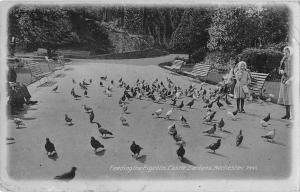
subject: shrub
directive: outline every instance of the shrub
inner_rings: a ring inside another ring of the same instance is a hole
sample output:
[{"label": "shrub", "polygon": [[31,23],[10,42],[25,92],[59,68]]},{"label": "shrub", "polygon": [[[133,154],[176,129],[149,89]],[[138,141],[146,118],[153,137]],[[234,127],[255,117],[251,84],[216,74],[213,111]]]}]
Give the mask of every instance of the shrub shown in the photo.
[{"label": "shrub", "polygon": [[244,61],[246,62],[248,67],[251,71],[263,73],[270,73],[270,74],[267,80],[274,80],[280,78],[279,74],[277,72],[277,68],[279,67],[281,59],[282,59],[283,55],[280,51],[278,51],[270,49],[257,49],[250,48],[243,50],[236,58],[240,61]]},{"label": "shrub", "polygon": [[200,62],[204,60],[206,55],[206,50],[202,48],[199,49],[192,53],[191,58],[193,60],[196,62]]}]

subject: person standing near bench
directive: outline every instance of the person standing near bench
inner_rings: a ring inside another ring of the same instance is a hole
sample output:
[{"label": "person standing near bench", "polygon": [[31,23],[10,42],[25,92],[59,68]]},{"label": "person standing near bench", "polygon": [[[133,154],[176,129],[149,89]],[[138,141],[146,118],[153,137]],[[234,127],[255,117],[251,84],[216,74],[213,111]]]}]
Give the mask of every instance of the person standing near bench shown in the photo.
[{"label": "person standing near bench", "polygon": [[237,111],[243,113],[245,113],[244,106],[244,102],[245,98],[249,95],[249,91],[248,86],[251,82],[251,78],[250,74],[247,69],[247,65],[246,62],[242,61],[241,61],[237,64],[238,66],[238,67],[236,71],[234,73],[236,79],[236,83],[234,89],[234,98],[236,99],[237,107]]},{"label": "person standing near bench", "polygon": [[280,63],[279,72],[280,75],[282,75],[278,101],[277,103],[285,106],[286,110],[286,114],[280,119],[290,119],[291,116],[290,111],[290,107],[292,104],[292,65],[292,56],[291,58],[292,52],[292,48],[288,46],[286,46],[283,50],[284,55]]}]

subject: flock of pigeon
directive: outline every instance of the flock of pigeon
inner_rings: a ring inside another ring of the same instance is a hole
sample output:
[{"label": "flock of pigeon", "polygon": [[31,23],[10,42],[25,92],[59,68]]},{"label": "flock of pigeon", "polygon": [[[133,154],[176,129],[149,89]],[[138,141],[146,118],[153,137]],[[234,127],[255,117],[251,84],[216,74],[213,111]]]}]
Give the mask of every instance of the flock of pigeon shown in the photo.
[{"label": "flock of pigeon", "polygon": [[[122,94],[118,102],[122,112],[120,119],[123,126],[130,126],[125,115],[128,114],[128,103],[134,99],[151,101],[157,104],[169,104],[169,108],[164,113],[164,108],[162,107],[151,113],[154,119],[162,118],[166,121],[174,122],[168,127],[168,133],[174,140],[178,148],[176,153],[181,162],[183,161],[187,144],[181,135],[177,132],[175,120],[171,118],[175,110],[191,109],[197,102],[204,104],[203,108],[207,110],[207,114],[203,117],[203,123],[213,126],[209,129],[202,132],[207,136],[214,136],[217,129],[226,132],[223,128],[225,125],[224,117],[219,120],[214,119],[218,110],[213,109],[223,110],[224,105],[232,105],[228,98],[228,94],[226,90],[223,86],[215,86],[215,88],[207,88],[204,82],[200,84],[200,89],[195,88],[195,83],[185,88],[181,87],[175,84],[170,78],[166,77],[166,82],[161,81],[157,78],[152,82],[147,82],[144,80],[137,79],[134,84],[128,84],[121,78],[116,82],[109,80],[107,76],[100,76],[99,86],[104,89],[103,93],[108,97],[112,97],[112,90],[117,88],[122,90]],[[115,136],[110,130],[103,128],[100,123],[94,121],[94,112],[92,108],[84,104],[82,105],[84,112],[88,114],[90,123],[96,124],[100,135],[103,139],[108,135]],[[93,82],[92,78],[88,82],[84,80],[78,83],[72,78],[73,84],[80,87],[83,91],[83,96],[75,92],[75,88],[72,88],[70,94],[75,100],[79,100],[83,97],[88,97],[88,91],[89,87]],[[48,137],[46,139],[45,149],[48,157],[54,160],[58,158],[54,143],[52,143]],[[133,158],[138,159],[143,148],[133,140],[129,148]],[[90,143],[95,153],[105,150],[105,146],[91,135]],[[76,167],[72,167],[71,171],[55,177],[55,179],[66,180],[74,179],[75,175]],[[221,137],[213,143],[209,144],[205,147],[211,153],[215,153],[221,146]],[[227,120],[238,121],[238,111],[227,111]],[[272,143],[275,136],[275,129],[260,137]],[[244,136],[241,129],[235,139],[235,143],[237,147],[242,144]],[[263,127],[267,127],[271,118],[270,113],[261,119],[260,123]],[[179,119],[183,127],[190,127],[188,120],[182,114]],[[65,113],[65,121],[67,125],[73,125],[72,117]],[[25,124],[18,117],[13,120],[17,127]],[[59,89],[58,84],[51,90],[55,92]],[[189,98],[188,102],[184,104],[183,98]],[[218,108],[212,108],[215,103]]]}]

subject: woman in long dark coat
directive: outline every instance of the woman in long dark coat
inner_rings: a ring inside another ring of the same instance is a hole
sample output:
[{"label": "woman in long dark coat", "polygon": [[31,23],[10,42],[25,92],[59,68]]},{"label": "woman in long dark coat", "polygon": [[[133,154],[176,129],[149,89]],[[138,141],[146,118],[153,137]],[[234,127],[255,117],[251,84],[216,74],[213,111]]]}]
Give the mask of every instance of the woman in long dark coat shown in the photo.
[{"label": "woman in long dark coat", "polygon": [[291,58],[292,52],[292,48],[287,46],[283,50],[284,56],[281,61],[280,63],[279,72],[282,75],[281,80],[280,90],[279,93],[278,104],[284,105],[286,109],[286,113],[285,116],[282,117],[282,119],[290,119],[291,115],[290,114],[290,107],[293,103],[292,98],[293,100],[292,87],[292,56]]}]

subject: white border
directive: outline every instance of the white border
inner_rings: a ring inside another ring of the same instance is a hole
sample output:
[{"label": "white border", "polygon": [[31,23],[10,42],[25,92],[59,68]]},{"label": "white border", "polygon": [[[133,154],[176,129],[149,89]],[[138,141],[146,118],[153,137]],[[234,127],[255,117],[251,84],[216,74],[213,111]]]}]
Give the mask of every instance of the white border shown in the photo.
[{"label": "white border", "polygon": [[[53,1],[20,1],[0,2],[0,53],[1,58],[0,72],[1,92],[0,90],[1,115],[0,119],[1,125],[0,157],[1,172],[0,179],[0,188],[4,191],[8,190],[17,191],[60,191],[64,190],[77,191],[97,190],[98,191],[281,191],[299,191],[299,159],[300,155],[299,140],[299,86],[299,66],[300,62],[299,57],[299,50],[300,9],[298,1],[285,1],[281,0],[265,1],[261,1],[253,0],[250,2],[246,0],[219,1],[213,0],[208,1],[184,0],[171,0],[173,1],[163,0],[158,1],[152,0],[139,1],[133,0],[94,1],[78,1],[72,1],[71,5],[80,4],[78,5],[98,4],[106,6],[118,4],[135,5],[139,6],[144,5],[153,6],[179,6],[212,5],[218,5],[222,6],[226,5],[249,4],[269,4],[267,5],[285,4],[289,6],[292,12],[291,39],[291,43],[294,49],[294,75],[295,79],[294,83],[293,92],[295,104],[294,110],[295,114],[294,126],[291,130],[293,151],[291,155],[292,161],[291,175],[288,179],[280,180],[233,180],[235,179],[227,180],[159,180],[118,180],[90,181],[86,180],[78,181],[72,181],[69,183],[64,183],[52,181],[15,181],[8,178],[5,168],[6,166],[6,152],[5,138],[7,125],[5,103],[7,102],[6,93],[6,58],[7,42],[6,44],[7,16],[8,7],[20,3],[28,3],[53,5]],[[55,5],[67,5],[66,1],[59,1],[55,0]]]}]

